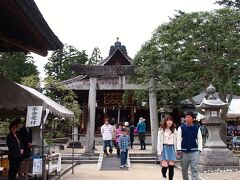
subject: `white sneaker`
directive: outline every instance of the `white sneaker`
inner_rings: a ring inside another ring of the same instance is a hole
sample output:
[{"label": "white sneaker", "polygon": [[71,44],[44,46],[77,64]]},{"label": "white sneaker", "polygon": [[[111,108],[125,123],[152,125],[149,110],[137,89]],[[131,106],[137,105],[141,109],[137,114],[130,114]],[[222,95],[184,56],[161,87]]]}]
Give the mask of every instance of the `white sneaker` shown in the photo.
[{"label": "white sneaker", "polygon": [[124,168],[123,164],[122,166],[121,164],[120,168]]},{"label": "white sneaker", "polygon": [[167,178],[165,177],[163,177],[163,180],[167,180]]},{"label": "white sneaker", "polygon": [[124,167],[127,168],[129,167],[125,164]]}]

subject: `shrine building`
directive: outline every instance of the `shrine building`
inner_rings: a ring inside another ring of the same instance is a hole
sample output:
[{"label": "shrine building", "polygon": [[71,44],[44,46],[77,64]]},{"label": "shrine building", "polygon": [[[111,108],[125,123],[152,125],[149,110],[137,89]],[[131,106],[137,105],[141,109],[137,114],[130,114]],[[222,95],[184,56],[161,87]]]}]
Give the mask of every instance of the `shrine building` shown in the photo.
[{"label": "shrine building", "polygon": [[[146,89],[149,88],[145,85],[132,84],[129,79],[132,75],[121,75],[121,73],[114,74],[105,74],[97,77],[96,88],[96,101],[95,124],[95,132],[99,132],[100,128],[104,123],[104,118],[109,117],[111,123],[115,124],[133,121],[135,126],[136,126],[140,117],[146,118],[147,131],[150,131],[150,117],[149,108],[147,107],[137,105],[131,97],[126,100],[128,101],[123,103],[123,96],[124,92],[130,90],[135,90]],[[88,115],[89,114],[88,110],[90,82],[90,75],[78,75],[78,76],[63,82],[67,88],[72,90],[76,93],[78,97],[78,101],[82,111],[82,115],[80,121],[80,133],[86,133],[89,118]],[[128,56],[126,48],[121,42],[117,40],[114,45],[110,47],[109,56],[101,61],[97,66],[102,66],[106,67],[111,65],[117,67],[132,66],[132,59]],[[143,102],[143,104],[147,104],[147,102]]]}]

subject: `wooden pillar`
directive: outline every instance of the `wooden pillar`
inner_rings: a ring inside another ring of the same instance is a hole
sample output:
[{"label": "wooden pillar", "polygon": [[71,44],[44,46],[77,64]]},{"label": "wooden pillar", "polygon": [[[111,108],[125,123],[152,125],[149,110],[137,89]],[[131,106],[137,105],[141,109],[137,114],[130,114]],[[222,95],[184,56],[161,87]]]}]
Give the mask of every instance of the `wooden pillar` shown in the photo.
[{"label": "wooden pillar", "polygon": [[88,116],[87,133],[87,141],[86,146],[85,153],[93,153],[94,151],[94,140],[95,126],[95,122],[96,104],[96,92],[97,78],[92,78],[91,76],[90,81],[90,85],[88,101]]},{"label": "wooden pillar", "polygon": [[151,78],[149,85],[149,101],[150,115],[151,129],[151,133],[152,149],[152,153],[156,154],[157,152],[157,142],[158,130],[159,126],[158,119],[157,99],[156,94],[154,88],[154,83],[155,85],[154,78]]}]

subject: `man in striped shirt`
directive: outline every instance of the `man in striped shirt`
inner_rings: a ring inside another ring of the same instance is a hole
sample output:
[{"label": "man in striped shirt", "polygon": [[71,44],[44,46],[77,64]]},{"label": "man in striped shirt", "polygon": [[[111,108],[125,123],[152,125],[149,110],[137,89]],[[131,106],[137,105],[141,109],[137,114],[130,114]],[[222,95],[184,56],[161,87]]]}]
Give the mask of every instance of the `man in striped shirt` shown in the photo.
[{"label": "man in striped shirt", "polygon": [[118,146],[119,144],[120,152],[120,156],[121,164],[120,168],[124,168],[124,167],[128,168],[127,163],[126,165],[127,161],[128,151],[130,144],[130,139],[128,135],[127,136],[127,131],[124,127],[122,130],[122,133],[124,133],[120,136]]}]

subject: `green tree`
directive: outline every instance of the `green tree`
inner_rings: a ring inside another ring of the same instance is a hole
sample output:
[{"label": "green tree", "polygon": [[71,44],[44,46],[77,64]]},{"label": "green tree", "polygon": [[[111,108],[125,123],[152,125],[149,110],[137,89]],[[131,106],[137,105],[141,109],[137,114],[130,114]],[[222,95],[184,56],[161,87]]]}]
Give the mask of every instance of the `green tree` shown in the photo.
[{"label": "green tree", "polygon": [[[158,95],[166,102],[170,104],[185,98],[189,98],[194,103],[191,97],[201,92],[211,83],[215,85],[220,94],[221,100],[226,101],[226,94],[239,93],[240,57],[240,36],[239,32],[240,22],[240,14],[237,10],[226,8],[228,9],[221,9],[210,12],[201,12],[185,13],[180,11],[167,23],[160,25],[153,34],[151,39],[143,45],[141,49],[135,57],[134,62],[142,68],[136,78],[137,81],[144,82],[148,82],[151,77],[154,77],[157,83],[156,89],[162,89]],[[229,103],[232,97],[230,96]]]},{"label": "green tree", "polygon": [[44,67],[46,72],[48,76],[52,76],[54,79],[59,80],[61,81],[66,80],[76,75],[73,71],[70,70],[70,64],[75,63],[85,64],[88,60],[87,54],[86,54],[84,50],[82,51],[77,50],[75,47],[68,45],[65,44],[63,49],[61,49],[53,51],[53,52],[50,58],[48,59],[49,61]]},{"label": "green tree", "polygon": [[97,65],[100,61],[101,63],[102,57],[101,56],[101,52],[99,48],[97,47],[96,46],[93,50],[92,54],[88,62],[89,65]]},{"label": "green tree", "polygon": [[29,56],[22,52],[16,52],[11,54],[9,53],[1,53],[0,56],[0,74],[1,74],[9,79],[14,81],[18,83],[20,83],[23,77],[24,78],[30,76],[34,76],[38,77],[39,71],[38,73],[37,67],[38,66],[34,65],[33,57]]},{"label": "green tree", "polygon": [[58,80],[56,80],[52,77],[47,77],[45,80],[45,94],[52,99],[64,106],[70,110],[74,112],[75,118],[79,118],[81,113],[80,107],[77,101],[74,100],[77,98],[77,97],[75,93],[71,90],[66,89],[64,85]]},{"label": "green tree", "polygon": [[36,89],[38,89],[40,85],[39,81],[39,77],[35,75],[32,75],[28,76],[21,78],[21,82],[19,82],[23,85]]},{"label": "green tree", "polygon": [[240,10],[240,1],[238,0],[218,0],[220,1],[216,1],[216,3],[223,6],[232,8]]}]

